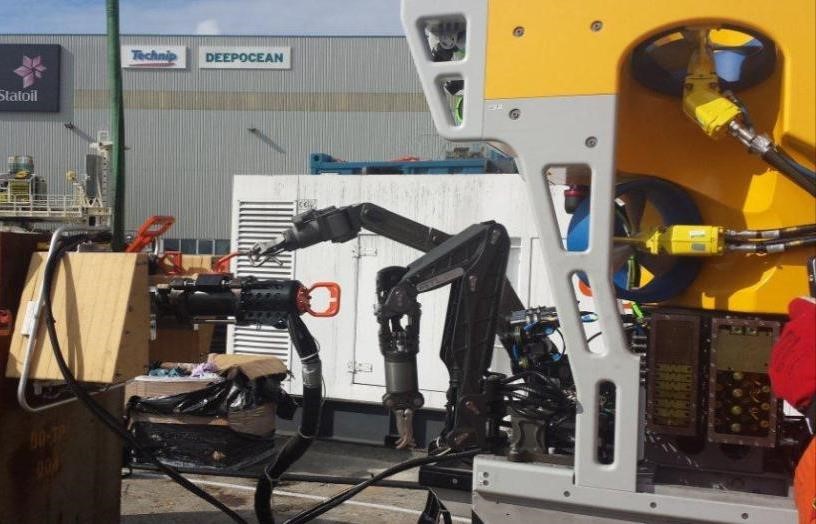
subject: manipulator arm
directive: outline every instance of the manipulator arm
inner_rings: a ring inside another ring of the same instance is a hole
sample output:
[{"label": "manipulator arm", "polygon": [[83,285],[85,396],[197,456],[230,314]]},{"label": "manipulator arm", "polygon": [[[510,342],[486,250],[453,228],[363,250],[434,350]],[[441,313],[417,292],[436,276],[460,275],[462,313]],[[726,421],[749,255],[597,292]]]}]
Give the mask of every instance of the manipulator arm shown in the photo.
[{"label": "manipulator arm", "polygon": [[266,257],[273,257],[280,253],[308,247],[324,241],[331,241],[337,243],[345,242],[354,238],[359,234],[361,228],[360,213],[361,205],[337,208],[333,206],[318,210],[312,209],[293,217],[293,225],[282,233],[280,237],[270,242],[261,242],[254,245],[251,249],[249,254],[251,259],[256,260]]},{"label": "manipulator arm", "polygon": [[279,239],[271,242],[258,243],[250,250],[250,256],[255,259],[274,256],[280,253],[304,248],[326,241],[342,243],[357,237],[363,228],[423,252],[427,252],[448,239],[450,235],[412,220],[371,203],[362,203],[338,208],[333,206],[321,209],[312,209],[294,217],[292,227],[283,232]]}]

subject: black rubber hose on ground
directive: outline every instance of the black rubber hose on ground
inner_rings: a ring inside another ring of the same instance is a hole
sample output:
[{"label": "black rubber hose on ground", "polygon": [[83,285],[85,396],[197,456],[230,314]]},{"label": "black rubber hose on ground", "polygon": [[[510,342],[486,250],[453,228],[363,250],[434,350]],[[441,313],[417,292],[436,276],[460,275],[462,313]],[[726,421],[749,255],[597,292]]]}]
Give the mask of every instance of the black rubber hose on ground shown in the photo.
[{"label": "black rubber hose on ground", "polygon": [[255,492],[254,503],[256,515],[260,524],[275,524],[271,500],[274,488],[279,483],[284,472],[306,452],[318,434],[322,401],[322,372],[317,345],[300,317],[291,313],[288,320],[290,337],[302,364],[303,393],[301,423],[297,434],[289,438],[270,464],[265,469],[264,473],[259,477]]},{"label": "black rubber hose on ground", "polygon": [[427,464],[450,462],[474,457],[474,456],[484,451],[477,449],[467,451],[415,458],[396,465],[389,468],[369,479],[329,499],[309,510],[305,511],[286,521],[285,524],[302,524],[310,521],[350,499],[368,487],[373,485],[381,480],[406,470]]},{"label": "black rubber hose on ground", "polygon": [[[123,426],[121,422],[95,401],[87,391],[79,384],[63,356],[56,330],[51,300],[51,290],[54,276],[58,263],[66,252],[82,242],[93,238],[84,234],[70,237],[63,241],[46,264],[43,277],[44,297],[43,308],[45,315],[45,324],[56,362],[65,381],[78,400],[108,428],[133,448],[137,453],[151,462],[163,473],[189,491],[222,511],[234,521],[241,524],[248,524],[242,517],[202,489],[185,478],[172,468],[160,462],[156,456],[141,446],[134,436]],[[99,235],[92,240],[101,240]]]}]

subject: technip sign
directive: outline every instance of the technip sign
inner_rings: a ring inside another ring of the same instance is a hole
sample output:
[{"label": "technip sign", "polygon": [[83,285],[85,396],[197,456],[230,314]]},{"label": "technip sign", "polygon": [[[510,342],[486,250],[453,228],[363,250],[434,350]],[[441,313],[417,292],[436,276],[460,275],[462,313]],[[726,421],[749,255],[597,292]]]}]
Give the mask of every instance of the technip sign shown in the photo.
[{"label": "technip sign", "polygon": [[232,47],[210,46],[199,46],[199,68],[206,69],[291,69],[291,47]]},{"label": "technip sign", "polygon": [[0,44],[0,111],[11,112],[59,112],[60,104],[60,68],[61,46],[52,44]]},{"label": "technip sign", "polygon": [[125,45],[121,46],[121,62],[123,68],[144,69],[186,69],[187,46],[169,46],[145,44],[137,44],[135,45]]}]

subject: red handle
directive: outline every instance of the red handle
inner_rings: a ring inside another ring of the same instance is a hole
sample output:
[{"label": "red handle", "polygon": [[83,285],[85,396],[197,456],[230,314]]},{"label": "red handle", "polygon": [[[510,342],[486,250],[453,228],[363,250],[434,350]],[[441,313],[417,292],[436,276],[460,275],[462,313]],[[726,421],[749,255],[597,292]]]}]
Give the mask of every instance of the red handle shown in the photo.
[{"label": "red handle", "polygon": [[175,219],[171,216],[154,215],[147,219],[138,230],[133,240],[124,251],[130,253],[139,253],[155,239],[165,233],[174,223]]},{"label": "red handle", "polygon": [[317,289],[324,288],[328,290],[330,295],[328,308],[324,311],[320,312],[316,312],[311,309],[311,305],[307,302],[306,307],[306,312],[315,317],[331,317],[335,316],[339,313],[340,307],[341,288],[336,282],[318,282],[311,286],[307,291],[307,296],[310,296],[313,291]]}]

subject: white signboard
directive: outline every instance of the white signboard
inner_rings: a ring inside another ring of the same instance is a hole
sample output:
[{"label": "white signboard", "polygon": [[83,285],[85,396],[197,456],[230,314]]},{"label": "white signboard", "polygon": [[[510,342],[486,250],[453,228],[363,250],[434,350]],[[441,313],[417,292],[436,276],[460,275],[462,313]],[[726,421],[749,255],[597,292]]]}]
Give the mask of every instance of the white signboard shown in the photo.
[{"label": "white signboard", "polygon": [[291,69],[291,47],[257,47],[199,46],[199,68],[206,69]]},{"label": "white signboard", "polygon": [[121,46],[121,60],[123,68],[144,69],[186,69],[187,46],[171,46],[148,44],[140,45],[125,45]]}]

